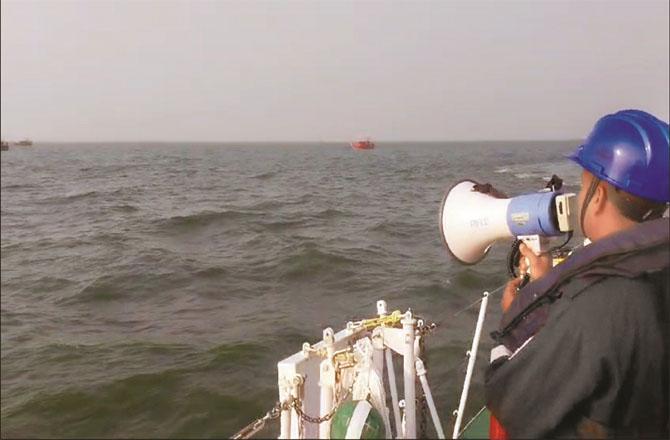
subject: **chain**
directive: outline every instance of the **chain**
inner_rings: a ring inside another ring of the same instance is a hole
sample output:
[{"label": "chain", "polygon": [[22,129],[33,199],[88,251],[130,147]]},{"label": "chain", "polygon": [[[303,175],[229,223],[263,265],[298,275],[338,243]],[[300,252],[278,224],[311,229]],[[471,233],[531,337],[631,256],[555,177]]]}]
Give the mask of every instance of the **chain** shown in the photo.
[{"label": "chain", "polygon": [[294,401],[287,401],[283,403],[278,402],[262,417],[255,420],[243,428],[230,438],[233,439],[247,439],[254,435],[264,428],[268,421],[276,419],[280,417],[282,411],[290,409]]},{"label": "chain", "polygon": [[[307,414],[301,409],[302,403],[299,399],[293,398],[284,402],[278,402],[262,417],[255,420],[237,432],[231,439],[246,439],[251,437],[256,434],[264,428],[268,421],[276,419],[280,417],[282,411],[294,409],[302,421],[316,424],[320,424],[332,419],[344,400],[349,396],[350,390],[347,390],[337,401],[331,411],[324,415],[319,417],[314,417]],[[368,330],[381,325],[392,327],[398,325],[403,316],[399,311],[395,311],[390,315],[378,318],[367,319],[354,323],[355,326],[361,325]],[[338,365],[339,369],[353,367],[353,361],[351,358],[350,348],[337,352],[333,359]],[[421,396],[416,399],[422,410],[422,423],[421,431],[425,434],[425,424],[426,420],[425,411],[426,403],[425,396]],[[421,325],[417,328],[419,335],[424,336],[433,332],[436,327],[435,323]],[[425,356],[425,350],[422,346],[421,349]]]},{"label": "chain", "polygon": [[429,323],[431,324],[427,324],[419,325],[417,328],[418,334],[421,336],[425,336],[430,334],[437,328],[437,324],[433,323]]},{"label": "chain", "polygon": [[274,407],[269,410],[264,416],[257,419],[238,431],[231,439],[248,439],[263,429],[268,421],[279,418],[282,412],[293,408],[299,416],[301,420],[311,423],[318,424],[328,421],[333,417],[343,401],[349,396],[348,390],[337,402],[331,411],[323,416],[319,417],[314,417],[310,416],[301,409],[302,403],[299,399],[292,399],[283,403],[277,402]]},{"label": "chain", "polygon": [[344,400],[348,397],[350,391],[347,391],[336,403],[332,410],[323,416],[317,417],[310,416],[303,412],[300,400],[292,400],[292,406],[300,417],[303,420],[310,423],[319,424],[330,420],[334,416],[336,412],[339,408]]},{"label": "chain", "polygon": [[[419,426],[418,438],[423,439],[428,438],[427,427],[428,418],[427,414],[428,410],[426,395],[422,387],[421,389],[421,393],[417,400],[417,406],[419,409],[419,415],[420,419]],[[423,362],[426,369],[428,366],[428,361],[425,346],[425,339],[423,336],[419,338],[419,357]],[[435,324],[432,324],[432,327],[427,325],[421,326],[426,328],[425,332],[430,332],[435,328]],[[421,327],[418,332],[421,334]],[[419,384],[419,380],[415,383]]]}]

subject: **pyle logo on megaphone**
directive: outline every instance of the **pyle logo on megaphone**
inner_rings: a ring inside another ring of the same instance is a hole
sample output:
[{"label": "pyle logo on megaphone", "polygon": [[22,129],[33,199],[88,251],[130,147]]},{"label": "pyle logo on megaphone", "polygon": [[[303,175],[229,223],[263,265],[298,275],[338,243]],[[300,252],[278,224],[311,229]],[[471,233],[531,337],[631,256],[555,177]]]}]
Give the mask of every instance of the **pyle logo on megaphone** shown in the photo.
[{"label": "pyle logo on megaphone", "polygon": [[449,251],[456,259],[465,264],[475,264],[484,258],[496,240],[514,237],[522,239],[537,253],[542,252],[546,242],[546,237],[559,236],[575,229],[577,220],[577,208],[576,197],[574,193],[565,194],[550,190],[526,194],[511,198],[500,198],[495,191],[485,192],[478,190],[481,185],[471,180],[464,180],[454,185],[446,194],[441,204],[439,225],[442,239]]}]

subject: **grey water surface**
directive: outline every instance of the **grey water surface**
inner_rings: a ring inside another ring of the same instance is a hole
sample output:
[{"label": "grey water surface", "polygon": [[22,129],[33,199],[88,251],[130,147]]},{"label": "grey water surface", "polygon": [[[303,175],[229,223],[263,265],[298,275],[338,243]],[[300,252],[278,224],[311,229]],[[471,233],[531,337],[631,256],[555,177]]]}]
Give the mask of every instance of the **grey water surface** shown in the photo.
[{"label": "grey water surface", "polygon": [[[428,375],[446,430],[450,432],[464,374],[463,360],[476,322],[477,306],[456,314],[478,299],[484,289],[495,289],[506,281],[505,260],[509,243],[498,244],[481,264],[466,267],[453,262],[440,240],[437,214],[445,191],[463,177],[491,183],[511,195],[540,189],[553,172],[564,178],[568,190],[577,190],[579,170],[563,157],[577,141],[551,142],[381,143],[374,151],[355,151],[344,144],[43,144],[1,152],[1,429],[3,437],[227,437],[269,409],[277,399],[276,362],[300,349],[303,341],[317,342],[324,327],[342,328],[348,320],[374,316],[376,299],[386,299],[391,309],[411,309],[439,326],[427,341]],[[483,402],[481,382],[491,343],[488,335],[499,319],[499,295],[492,298],[467,414],[473,414]],[[277,425],[272,424],[264,434],[277,436]]]}]

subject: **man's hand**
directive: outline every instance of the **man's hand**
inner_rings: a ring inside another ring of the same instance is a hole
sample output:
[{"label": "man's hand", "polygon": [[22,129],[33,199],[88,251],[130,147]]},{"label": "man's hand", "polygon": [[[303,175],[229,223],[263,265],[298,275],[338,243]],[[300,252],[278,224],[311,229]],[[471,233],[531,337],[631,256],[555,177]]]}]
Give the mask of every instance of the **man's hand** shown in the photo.
[{"label": "man's hand", "polygon": [[544,276],[552,267],[552,258],[549,254],[537,255],[528,247],[523,243],[518,247],[521,254],[519,266],[519,272],[523,274],[527,273],[529,267],[527,261],[527,259],[530,263],[530,274],[532,282]]},{"label": "man's hand", "polygon": [[514,278],[509,281],[505,287],[502,298],[501,303],[501,307],[504,314],[508,309],[516,296],[517,290],[522,281],[522,278]]}]

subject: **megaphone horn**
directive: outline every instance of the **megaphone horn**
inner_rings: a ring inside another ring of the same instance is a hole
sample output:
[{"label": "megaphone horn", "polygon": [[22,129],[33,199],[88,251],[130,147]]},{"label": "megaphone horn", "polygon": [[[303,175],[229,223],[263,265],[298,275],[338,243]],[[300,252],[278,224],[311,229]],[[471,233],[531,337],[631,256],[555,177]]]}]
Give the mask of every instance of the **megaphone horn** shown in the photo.
[{"label": "megaphone horn", "polygon": [[507,212],[511,199],[502,199],[474,190],[475,186],[480,184],[472,180],[465,179],[452,186],[446,194],[441,204],[439,225],[442,240],[449,251],[459,262],[470,265],[475,264],[485,257],[493,243],[498,239],[514,236],[507,223]]},{"label": "megaphone horn", "polygon": [[577,202],[575,193],[564,194],[554,191],[548,190],[507,198],[488,185],[481,185],[474,181],[466,179],[455,184],[446,194],[441,204],[439,224],[442,240],[449,251],[459,262],[470,265],[479,262],[484,258],[495,241],[502,238],[516,237],[522,240],[537,253],[543,252],[543,247],[549,241],[541,237],[557,236],[575,230],[577,217]]}]

